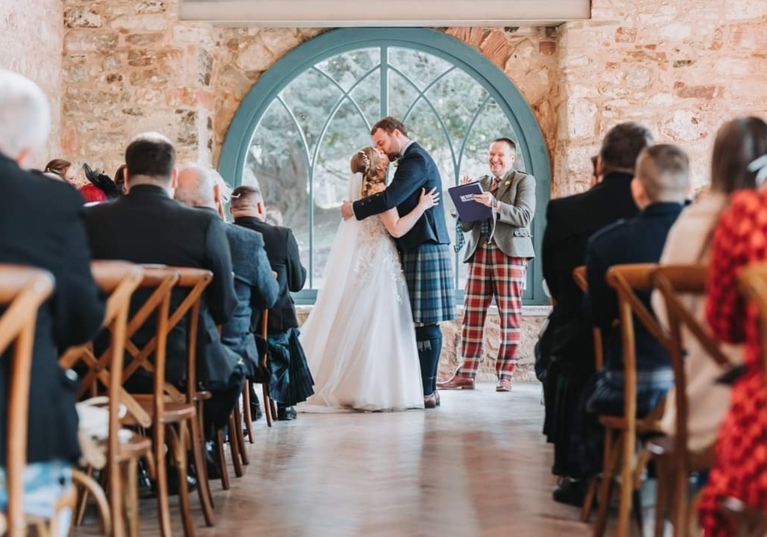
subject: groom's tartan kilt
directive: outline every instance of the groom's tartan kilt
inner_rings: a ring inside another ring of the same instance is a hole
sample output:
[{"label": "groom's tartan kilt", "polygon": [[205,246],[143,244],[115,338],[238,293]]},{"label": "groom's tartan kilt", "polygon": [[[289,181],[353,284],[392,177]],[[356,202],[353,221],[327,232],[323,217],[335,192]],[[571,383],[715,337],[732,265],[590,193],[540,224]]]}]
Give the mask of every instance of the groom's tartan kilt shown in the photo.
[{"label": "groom's tartan kilt", "polygon": [[404,274],[407,283],[414,323],[422,324],[435,324],[439,322],[454,319],[456,315],[454,292],[455,284],[453,277],[453,259],[449,249],[449,245],[429,243],[420,245],[416,250],[402,252],[401,257]]}]

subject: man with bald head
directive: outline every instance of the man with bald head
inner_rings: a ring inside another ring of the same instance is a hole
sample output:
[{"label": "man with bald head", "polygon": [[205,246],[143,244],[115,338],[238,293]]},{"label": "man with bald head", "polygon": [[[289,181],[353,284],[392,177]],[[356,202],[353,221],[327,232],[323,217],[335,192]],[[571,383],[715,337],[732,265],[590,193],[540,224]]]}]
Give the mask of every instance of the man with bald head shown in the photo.
[{"label": "man with bald head", "polygon": [[[254,335],[261,311],[272,307],[277,299],[279,288],[274,276],[265,250],[263,237],[259,232],[226,223],[225,230],[230,248],[234,273],[234,283],[238,303],[231,320],[222,326],[222,342],[243,359],[249,378],[253,379],[258,368],[259,356]],[[228,187],[218,172],[208,167],[194,165],[183,168],[179,174],[177,187],[175,191],[175,199],[188,206],[221,215],[224,204],[224,194]]]},{"label": "man with bald head", "polygon": [[[55,279],[55,293],[40,308],[36,318],[31,367],[26,453],[27,465],[23,473],[24,494],[21,505],[26,514],[47,517],[53,516],[56,503],[71,484],[71,468],[81,455],[77,436],[78,419],[75,407],[76,374],[62,371],[58,364],[58,355],[69,347],[87,342],[95,336],[103,320],[104,304],[90,271],[90,256],[83,219],[83,202],[81,196],[68,185],[28,171],[31,160],[45,146],[51,127],[50,107],[44,94],[34,82],[16,73],[0,69],[0,263],[31,266],[49,271]],[[5,470],[7,457],[8,400],[10,377],[14,358],[9,350],[0,356],[0,513],[7,509]],[[60,520],[59,528],[68,529],[68,520]],[[0,308],[1,317],[6,308]]]}]

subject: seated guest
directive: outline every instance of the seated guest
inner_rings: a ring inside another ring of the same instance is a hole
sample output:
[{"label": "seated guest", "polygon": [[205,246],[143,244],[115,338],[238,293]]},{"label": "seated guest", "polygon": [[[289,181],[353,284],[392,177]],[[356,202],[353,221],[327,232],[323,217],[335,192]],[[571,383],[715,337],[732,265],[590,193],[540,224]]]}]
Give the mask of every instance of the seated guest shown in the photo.
[{"label": "seated guest", "polygon": [[[58,366],[58,355],[70,346],[82,344],[92,339],[100,328],[104,314],[104,304],[90,271],[90,255],[84,226],[82,200],[75,190],[63,183],[25,170],[32,155],[45,146],[51,123],[50,108],[43,92],[30,80],[10,71],[0,70],[0,263],[28,265],[50,271],[56,279],[54,296],[41,307],[37,319],[31,369],[27,450],[27,467],[24,471],[24,487],[23,510],[30,515],[51,517],[62,493],[71,486],[71,468],[80,456],[77,434],[78,419],[75,407],[76,380]],[[13,353],[5,352],[0,359],[0,512],[7,508],[7,492],[5,488],[9,378]],[[62,520],[59,526],[68,531],[68,520]]]},{"label": "seated guest", "polygon": [[304,353],[298,338],[298,323],[294,304],[290,292],[297,292],[302,289],[306,279],[306,270],[301,264],[297,242],[290,229],[265,223],[266,215],[263,198],[259,190],[248,186],[240,186],[233,191],[230,209],[236,225],[257,231],[262,234],[266,250],[272,269],[276,274],[279,287],[277,302],[269,311],[268,322],[269,347],[272,364],[271,396],[278,404],[278,419],[295,419],[295,412],[291,406],[307,399],[313,392],[313,384]]},{"label": "seated guest", "polygon": [[[682,210],[689,181],[689,160],[685,153],[674,145],[654,145],[643,150],[637,162],[636,175],[631,184],[633,197],[641,211],[638,216],[617,222],[596,233],[589,241],[586,267],[592,324],[602,330],[604,344],[605,367],[587,404],[588,411],[597,414],[622,415],[624,395],[623,386],[623,351],[621,329],[614,322],[618,317],[618,304],[616,292],[606,283],[606,275],[611,266],[638,263],[654,263],[659,261],[669,231]],[[653,410],[664,397],[673,383],[673,374],[668,356],[662,346],[640,322],[634,322],[637,372],[637,413],[640,418]],[[636,291],[641,301],[650,308],[650,292]]]},{"label": "seated guest", "polygon": [[750,118],[731,128],[737,134],[727,146],[728,158],[739,164],[737,168],[728,169],[728,173],[739,174],[736,180],[745,185],[756,184],[759,190],[745,188],[732,194],[729,205],[721,214],[713,236],[706,311],[707,322],[716,337],[727,343],[745,343],[744,372],[733,384],[730,410],[724,419],[717,438],[716,461],[703,492],[699,506],[700,521],[705,535],[715,537],[736,535],[731,522],[718,508],[725,497],[731,496],[741,501],[749,508],[764,511],[767,497],[767,451],[764,446],[767,429],[765,414],[765,389],[760,342],[764,332],[756,308],[748,306],[738,290],[738,273],[748,265],[767,262],[767,191],[764,187],[767,176],[767,133],[761,120]]},{"label": "seated guest", "polygon": [[579,505],[585,493],[586,482],[578,479],[581,472],[580,463],[572,458],[573,423],[578,400],[587,380],[594,374],[594,355],[592,330],[582,311],[582,293],[573,279],[573,269],[584,264],[587,241],[594,232],[620,219],[634,216],[638,210],[632,197],[630,185],[634,174],[635,162],[641,150],[653,142],[650,132],[636,123],[628,122],[613,127],[605,136],[599,154],[595,172],[602,179],[586,192],[550,202],[547,209],[547,225],[543,239],[542,258],[543,274],[549,288],[554,305],[547,327],[540,340],[541,364],[545,369],[545,392],[546,416],[544,431],[554,448],[555,457],[552,472],[562,478],[561,483],[554,491],[554,500]]},{"label": "seated guest", "polygon": [[[253,380],[259,367],[259,355],[254,334],[258,329],[257,323],[261,310],[271,308],[277,300],[279,287],[273,274],[264,246],[264,240],[260,233],[244,227],[231,224],[226,224],[225,229],[231,252],[234,272],[234,284],[237,295],[237,306],[229,322],[223,325],[221,334],[224,345],[236,353],[244,362],[247,376]],[[217,209],[223,206],[223,191],[227,186],[221,176],[215,170],[198,166],[189,166],[180,171],[174,198],[188,206],[218,214]]]},{"label": "seated guest", "polygon": [[[711,243],[714,228],[731,195],[736,191],[755,188],[755,174],[748,171],[748,165],[759,156],[767,153],[767,123],[756,117],[744,117],[727,122],[719,130],[713,147],[710,191],[683,211],[669,233],[660,264],[709,264]],[[711,446],[730,405],[730,388],[715,381],[723,372],[691,334],[683,328],[683,338],[686,354],[685,366],[687,382],[688,414],[688,448],[693,451],[701,451]],[[667,398],[662,425],[667,434],[674,435],[676,430],[675,419],[676,408],[674,396],[671,392]],[[697,321],[704,325],[704,298],[685,298],[685,306],[695,313]],[[666,322],[666,308],[660,293],[654,293],[652,302],[659,320]],[[733,363],[742,362],[742,345],[728,345],[722,349]]]},{"label": "seated guest", "polygon": [[73,186],[76,186],[76,170],[72,163],[63,159],[53,159],[48,163],[43,171],[45,173],[51,173],[57,175],[65,182]]},{"label": "seated guest", "polygon": [[[205,432],[208,439],[212,439],[216,431],[224,426],[241,392],[244,379],[242,368],[238,366],[238,357],[223,346],[216,327],[229,321],[238,303],[232,276],[232,263],[224,224],[215,212],[192,209],[173,200],[170,195],[177,182],[177,173],[174,168],[176,153],[172,143],[165,137],[156,133],[146,133],[135,138],[126,149],[126,195],[111,202],[90,207],[86,213],[87,229],[94,258],[126,260],[137,263],[209,269],[214,277],[204,294],[201,303],[197,345],[197,380],[213,393],[213,398],[204,403]],[[166,380],[182,388],[186,378],[187,346],[187,315],[167,337]],[[156,316],[151,316],[132,339],[139,345],[145,345],[156,333]],[[151,391],[151,377],[140,370],[129,379],[128,387],[136,391]],[[136,311],[149,295],[148,290],[139,290],[133,300],[132,311]],[[174,289],[172,297],[171,309],[178,307],[187,292],[183,289]]]}]

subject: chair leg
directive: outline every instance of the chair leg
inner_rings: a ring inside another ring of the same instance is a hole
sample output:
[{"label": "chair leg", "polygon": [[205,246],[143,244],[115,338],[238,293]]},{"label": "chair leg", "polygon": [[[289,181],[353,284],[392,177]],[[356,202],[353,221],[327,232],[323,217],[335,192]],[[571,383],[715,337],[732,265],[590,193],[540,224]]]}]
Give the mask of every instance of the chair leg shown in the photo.
[{"label": "chair leg", "polygon": [[131,459],[124,467],[126,471],[125,481],[127,485],[125,492],[126,517],[128,522],[128,537],[139,537],[139,520],[138,465],[138,459]]},{"label": "chair leg", "polygon": [[[74,520],[72,525],[75,527],[82,525],[87,507],[88,500],[90,493],[87,487],[78,487],[82,491],[78,498]],[[85,474],[88,478],[92,478],[94,473],[93,468],[89,466],[86,470]]]},{"label": "chair leg", "polygon": [[644,526],[643,519],[643,514],[641,496],[641,489],[634,488],[632,492],[632,503],[633,511],[638,527],[640,531],[640,535],[644,535],[643,530]]},{"label": "chair leg", "polygon": [[190,496],[187,484],[187,444],[186,423],[182,421],[177,424],[178,430],[174,426],[169,427],[169,438],[179,481],[179,501],[184,532],[185,537],[194,537],[195,533],[194,526],[191,515]]},{"label": "chair leg", "polygon": [[231,412],[229,419],[229,436],[228,434],[230,451],[236,477],[239,478],[243,476],[242,460],[239,451],[239,445],[236,433],[236,426],[234,416],[234,412]]},{"label": "chair leg", "polygon": [[689,492],[689,473],[684,465],[677,463],[673,477],[673,484],[671,488],[673,496],[673,502],[672,517],[674,529],[674,536],[682,536],[687,537],[689,534],[688,528],[689,522]]},{"label": "chair leg", "polygon": [[[609,506],[613,482],[613,474],[619,453],[618,444],[621,434],[610,430],[606,430],[605,439],[602,480],[600,486],[598,498],[598,511],[593,530],[593,537],[603,537],[605,533]],[[614,438],[617,434],[618,438]]]},{"label": "chair leg", "polygon": [[[167,476],[166,457],[164,452],[165,444],[165,436],[164,425],[155,427],[153,442],[156,475],[158,510],[161,534],[162,537],[172,537],[169,502]],[[179,487],[186,486],[186,483],[181,483]]]},{"label": "chair leg", "polygon": [[633,494],[634,490],[633,476],[635,449],[635,439],[633,431],[625,431],[622,435],[622,440],[619,447],[621,454],[621,467],[620,498],[616,536],[619,537],[628,537]]},{"label": "chair leg", "polygon": [[655,458],[656,478],[657,482],[656,493],[655,521],[654,528],[654,537],[664,537],[665,523],[667,514],[668,502],[669,482],[667,474],[668,470],[665,457],[660,456]]},{"label": "chair leg", "polygon": [[249,457],[247,452],[242,423],[243,419],[239,404],[239,401],[233,412],[233,418],[235,425],[235,437],[238,445],[238,449],[242,463],[245,466],[249,465]]},{"label": "chair leg", "polygon": [[581,512],[580,519],[584,523],[588,522],[592,511],[594,499],[598,488],[598,476],[594,476],[589,479],[589,483]]},{"label": "chair leg", "polygon": [[264,412],[266,416],[267,426],[272,428],[273,419],[277,416],[272,411],[271,401],[269,395],[269,388],[265,382],[262,386]]},{"label": "chair leg", "polygon": [[215,525],[212,497],[207,471],[205,452],[205,439],[200,427],[200,420],[196,417],[190,420],[192,432],[190,441],[191,445],[194,465],[197,478],[198,495],[201,503],[205,520],[207,526],[211,527]]},{"label": "chair leg", "polygon": [[243,412],[245,420],[245,428],[248,438],[250,444],[254,444],[254,437],[252,421],[251,404],[251,399],[250,395],[251,385],[250,381],[246,379],[243,391]]},{"label": "chair leg", "polygon": [[223,431],[219,430],[217,434],[217,447],[219,463],[221,475],[222,488],[225,490],[230,490],[230,484],[227,464],[224,451],[224,438]]}]

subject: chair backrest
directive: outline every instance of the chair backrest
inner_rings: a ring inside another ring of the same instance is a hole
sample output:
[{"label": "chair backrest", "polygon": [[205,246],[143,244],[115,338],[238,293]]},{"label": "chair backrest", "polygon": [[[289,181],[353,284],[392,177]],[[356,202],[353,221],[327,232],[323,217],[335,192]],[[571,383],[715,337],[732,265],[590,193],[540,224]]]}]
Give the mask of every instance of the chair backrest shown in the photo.
[{"label": "chair backrest", "polygon": [[645,264],[631,264],[614,266],[609,269],[606,276],[607,283],[616,290],[618,300],[619,318],[622,340],[622,346],[624,373],[624,403],[625,417],[630,427],[634,426],[636,419],[637,394],[636,343],[634,324],[634,315],[667,352],[670,350],[669,338],[654,316],[636,294],[637,290],[648,291],[653,287],[652,279],[654,272],[657,268],[657,264],[647,263]]},{"label": "chair backrest", "polygon": [[[121,261],[93,261],[90,266],[94,279],[102,292],[108,295],[105,317],[101,326],[110,332],[111,345],[101,362],[95,356],[92,343],[68,349],[58,361],[63,368],[70,368],[79,363],[87,367],[93,381],[90,386],[82,382],[79,391],[81,396],[90,390],[94,396],[106,390],[109,400],[108,408],[109,414],[108,439],[109,453],[117,453],[119,441],[117,434],[120,424],[119,410],[121,405],[125,406],[136,422],[145,427],[151,425],[151,419],[136,400],[122,388],[124,354],[127,324],[132,295],[142,282],[144,271],[141,266]],[[110,467],[114,466],[114,456],[109,456]]]},{"label": "chair backrest", "polygon": [[663,298],[667,314],[669,339],[669,354],[674,372],[675,384],[676,424],[676,433],[674,437],[674,454],[685,455],[687,451],[689,408],[687,397],[687,383],[685,365],[685,345],[682,328],[686,329],[693,338],[698,341],[708,356],[723,368],[733,365],[721,349],[719,342],[695,319],[695,313],[686,307],[682,300],[683,296],[702,298],[705,294],[708,271],[708,265],[672,265],[659,267],[653,275],[653,284]]},{"label": "chair backrest", "polygon": [[[168,267],[164,269],[152,269],[152,270],[171,270],[178,276],[173,287],[188,290],[182,302],[171,312],[170,308],[162,344],[163,352],[162,372],[163,384],[163,392],[176,402],[185,402],[190,403],[194,401],[197,389],[196,376],[196,362],[197,338],[200,308],[200,303],[203,293],[214,277],[212,272],[207,270],[181,267]],[[186,393],[182,394],[175,386],[164,382],[165,360],[165,345],[168,334],[185,316],[189,316],[187,327],[187,338]],[[126,370],[126,378],[140,369],[156,374],[160,366],[156,355],[153,365],[148,358],[160,348],[159,328],[157,334],[140,349],[133,342],[128,342],[126,348],[133,358]]]},{"label": "chair backrest", "polygon": [[5,310],[0,319],[0,357],[13,347],[12,352],[6,358],[12,361],[7,398],[7,439],[6,482],[8,495],[7,518],[8,537],[25,536],[25,518],[22,507],[23,495],[23,471],[26,465],[29,395],[32,357],[37,315],[39,308],[54,290],[54,277],[46,271],[18,266],[0,265],[0,304]]},{"label": "chair backrest", "polygon": [[[596,372],[604,368],[603,347],[603,342],[601,329],[597,327],[592,328],[594,343],[595,365]],[[579,266],[574,269],[573,276],[576,284],[583,293],[588,292],[588,285],[585,266]]]}]

